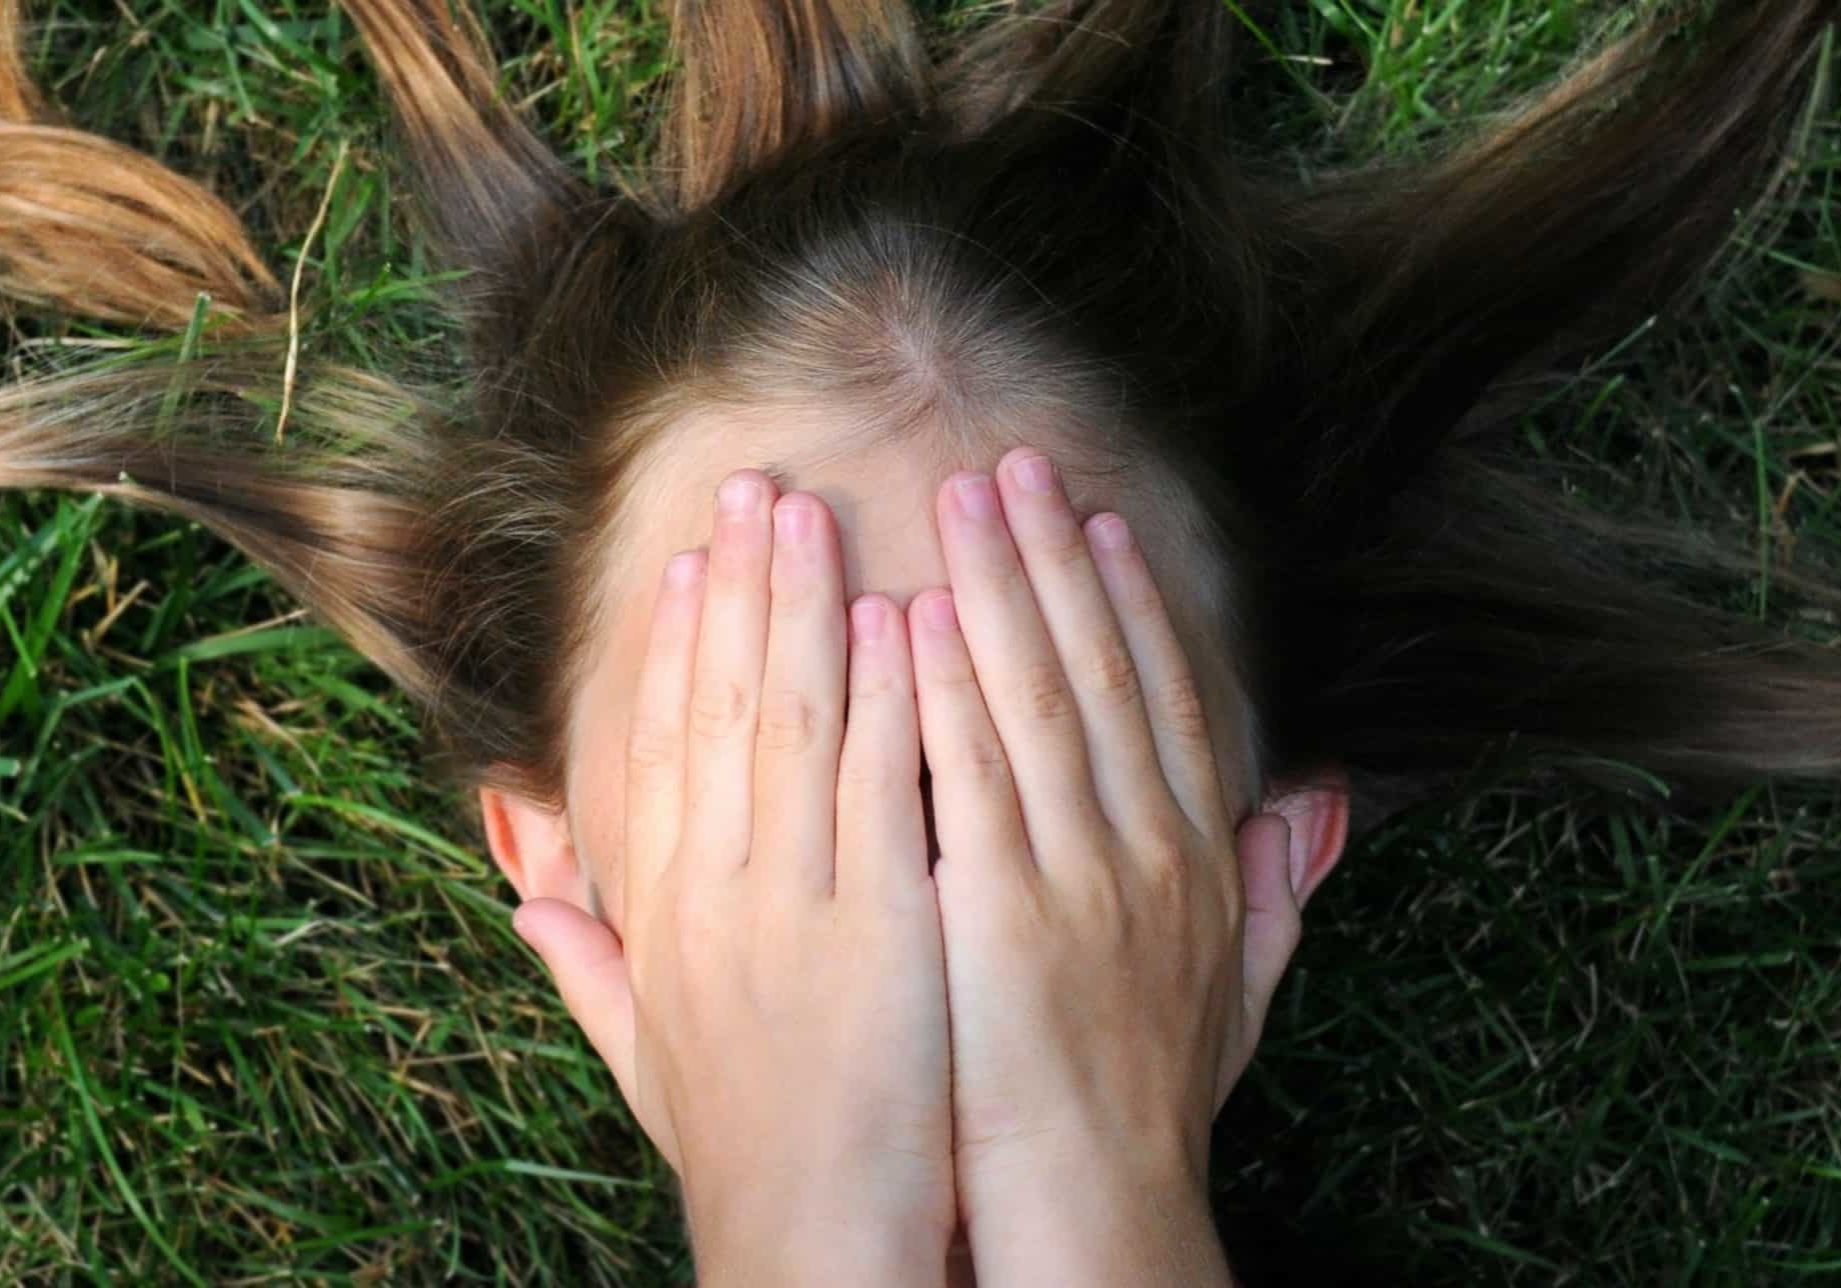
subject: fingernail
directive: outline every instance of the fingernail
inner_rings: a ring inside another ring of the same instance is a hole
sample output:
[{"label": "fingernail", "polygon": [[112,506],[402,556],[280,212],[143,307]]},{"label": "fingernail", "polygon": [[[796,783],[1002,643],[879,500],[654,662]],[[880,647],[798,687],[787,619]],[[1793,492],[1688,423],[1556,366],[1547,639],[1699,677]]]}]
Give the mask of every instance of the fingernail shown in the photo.
[{"label": "fingernail", "polygon": [[774,511],[776,537],[791,543],[803,540],[811,534],[813,518],[811,507],[803,502],[794,501],[777,504]]},{"label": "fingernail", "polygon": [[977,519],[990,519],[998,516],[998,501],[990,477],[980,474],[961,479],[955,484],[955,494],[961,512],[969,517]]},{"label": "fingernail", "polygon": [[1093,533],[1095,542],[1100,548],[1115,551],[1122,550],[1128,547],[1130,543],[1129,528],[1123,519],[1115,515],[1109,515],[1094,524]]},{"label": "fingernail", "polygon": [[1035,456],[1015,463],[1013,467],[1014,476],[1024,489],[1033,493],[1046,495],[1055,492],[1057,484],[1057,472],[1051,461],[1045,456]]},{"label": "fingernail", "polygon": [[953,597],[949,592],[932,597],[924,604],[922,610],[923,616],[929,626],[938,631],[946,632],[956,628],[957,620]]},{"label": "fingernail", "polygon": [[682,589],[691,585],[695,578],[699,552],[693,550],[681,552],[668,561],[665,571],[666,584],[675,589]]},{"label": "fingernail", "polygon": [[735,477],[727,480],[719,487],[718,501],[721,512],[731,517],[741,517],[752,513],[762,493],[761,484],[747,477]]},{"label": "fingernail", "polygon": [[878,601],[870,600],[861,600],[851,606],[851,619],[853,631],[856,641],[860,643],[873,642],[881,637],[884,620],[882,608]]}]

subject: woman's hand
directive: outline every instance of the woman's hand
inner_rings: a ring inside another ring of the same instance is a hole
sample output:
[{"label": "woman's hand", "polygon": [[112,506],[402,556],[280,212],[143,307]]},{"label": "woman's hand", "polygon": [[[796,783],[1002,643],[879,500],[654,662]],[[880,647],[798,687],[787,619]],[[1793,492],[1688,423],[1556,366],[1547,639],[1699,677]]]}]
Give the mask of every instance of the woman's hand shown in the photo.
[{"label": "woman's hand", "polygon": [[885,596],[865,595],[853,605],[853,644],[846,653],[840,553],[831,512],[811,494],[790,494],[772,506],[772,486],[759,471],[738,471],[757,488],[745,510],[718,516],[711,550],[678,557],[690,580],[661,587],[628,742],[624,942],[568,904],[539,900],[521,907],[517,922],[554,971],[564,1000],[614,1074],[645,1131],[681,1176],[702,1283],[719,1284],[745,1270],[749,1283],[940,1283],[955,1216],[946,999],[938,907],[928,865],[912,667],[900,609]]},{"label": "woman's hand", "polygon": [[956,1185],[980,1283],[1223,1282],[1227,1275],[1205,1197],[1210,1124],[1253,1050],[1270,996],[1297,940],[1298,917],[1285,868],[1288,828],[1281,816],[1261,816],[1241,829],[1239,863],[1198,689],[1149,570],[1135,547],[1106,548],[1107,517],[1080,526],[1052,473],[1034,491],[1024,481],[1034,452],[1019,448],[1000,461],[1001,495],[981,476],[957,475],[941,490],[937,515],[953,587],[917,596],[909,614],[922,729],[941,855],[934,870],[943,926],[951,1019]]}]

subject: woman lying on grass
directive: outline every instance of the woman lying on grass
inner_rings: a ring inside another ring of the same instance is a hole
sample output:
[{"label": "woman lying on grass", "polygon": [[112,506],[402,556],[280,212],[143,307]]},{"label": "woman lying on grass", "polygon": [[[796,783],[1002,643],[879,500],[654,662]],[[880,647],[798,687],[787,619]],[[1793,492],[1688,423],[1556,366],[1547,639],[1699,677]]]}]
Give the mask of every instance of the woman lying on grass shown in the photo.
[{"label": "woman lying on grass", "polygon": [[[500,101],[480,35],[441,0],[345,0],[394,104],[430,237],[462,280],[473,377],[460,406],[437,409],[374,373],[291,359],[287,300],[222,202],[129,150],[60,125],[18,66],[18,0],[0,0],[0,291],[45,310],[186,331],[186,357],[32,374],[0,389],[0,485],[93,489],[195,518],[238,545],[398,682],[424,711],[437,771],[478,796],[484,840],[524,902],[520,918],[653,1139],[678,1171],[709,1283],[778,1263],[786,1276],[935,1277],[957,1229],[986,1283],[1224,1276],[1202,1197],[1208,1124],[1246,1063],[1307,901],[1355,833],[1486,763],[1554,761],[1615,786],[1646,770],[1713,792],[1766,775],[1832,777],[1841,765],[1841,656],[1704,608],[1658,584],[1652,556],[1695,559],[1667,533],[1597,518],[1522,479],[1505,434],[1540,375],[1608,343],[1665,304],[1719,249],[1805,99],[1828,0],[1673,5],[1487,133],[1420,165],[1284,179],[1236,162],[1230,119],[1239,18],[1218,0],[1076,0],[1016,6],[946,48],[895,0],[731,0],[679,6],[681,64],[651,175],[598,190],[567,171]],[[718,521],[708,498],[731,475],[761,486],[749,510]],[[959,480],[995,475],[994,517],[961,510]],[[1041,454],[1066,484],[1035,492],[1022,467]],[[694,584],[666,587],[659,569],[686,550]],[[963,632],[927,625],[944,602]]]}]

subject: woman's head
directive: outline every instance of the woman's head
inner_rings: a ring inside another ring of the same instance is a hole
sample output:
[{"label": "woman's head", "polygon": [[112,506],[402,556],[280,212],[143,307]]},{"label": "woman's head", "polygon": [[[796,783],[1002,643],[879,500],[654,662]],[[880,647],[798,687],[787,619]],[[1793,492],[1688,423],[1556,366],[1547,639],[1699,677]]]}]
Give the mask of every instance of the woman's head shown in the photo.
[{"label": "woman's head", "polygon": [[[666,114],[664,153],[649,184],[612,193],[585,193],[559,178],[526,186],[538,211],[470,220],[446,239],[480,267],[476,316],[490,319],[475,351],[488,372],[515,372],[492,419],[582,437],[569,509],[578,533],[559,547],[545,617],[570,623],[539,705],[550,763],[543,790],[484,800],[492,846],[528,894],[543,885],[515,855],[548,854],[562,879],[573,870],[557,837],[565,821],[587,867],[618,848],[624,723],[658,567],[674,550],[708,541],[711,491],[729,470],[754,466],[824,498],[840,523],[847,594],[876,589],[905,600],[945,576],[931,517],[933,493],[954,469],[991,467],[1008,447],[1029,442],[1055,454],[1080,505],[1120,509],[1136,522],[1178,608],[1224,736],[1222,764],[1239,800],[1258,801],[1258,754],[1232,629],[1233,561],[1220,522],[1234,511],[1230,493],[1203,504],[1178,455],[1160,447],[1194,423],[1237,342],[1213,298],[1240,285],[1218,250],[1230,241],[1184,224],[1164,187],[1200,173],[1131,160],[1132,139],[1043,109],[988,137],[973,128],[979,97],[939,92],[904,6],[859,4],[828,10],[759,4],[683,7],[676,26],[686,70]],[[547,256],[468,245],[480,223],[513,224],[520,216],[558,234]],[[440,176],[462,173],[459,144],[429,143],[432,209],[450,209]],[[1148,269],[1194,289],[1151,297],[1136,277]],[[565,809],[546,821],[525,807],[555,786]],[[476,139],[463,148],[473,165],[491,146]],[[417,140],[440,135],[432,123],[411,130]]]},{"label": "woman's head", "polygon": [[[523,894],[563,894],[589,869],[610,877],[619,846],[625,725],[659,569],[672,552],[710,541],[714,486],[737,467],[763,471],[779,492],[797,489],[824,499],[840,530],[846,596],[878,589],[901,602],[947,578],[933,519],[933,494],[956,469],[988,469],[1019,443],[1047,449],[1061,466],[1080,514],[1115,508],[1131,519],[1164,583],[1211,706],[1229,801],[1259,805],[1257,732],[1236,661],[1232,548],[1217,527],[1231,497],[1205,506],[1178,466],[1146,445],[1146,425],[1159,415],[1108,351],[1082,342],[1078,316],[1056,315],[1052,298],[1021,288],[1017,263],[981,225],[1006,190],[1002,167],[950,170],[937,140],[789,160],[704,209],[621,247],[619,217],[581,221],[610,240],[603,257],[616,281],[576,270],[552,313],[561,320],[592,315],[589,298],[638,299],[641,307],[604,323],[616,336],[567,336],[557,371],[596,371],[620,406],[586,414],[606,435],[580,458],[581,537],[560,552],[558,605],[579,605],[550,690],[564,810],[531,809],[532,793],[485,791],[488,839]],[[624,355],[627,370],[597,369],[591,353]],[[1329,793],[1297,796],[1291,807],[1336,803]]]},{"label": "woman's head", "polygon": [[[1766,637],[1650,587],[1635,555],[1668,547],[1653,531],[1598,522],[1517,477],[1496,438],[1529,378],[1658,307],[1720,244],[1807,82],[1799,76],[1827,13],[1822,0],[1704,6],[1706,22],[1636,32],[1495,127],[1414,167],[1356,169],[1299,182],[1245,160],[1230,124],[1238,17],[1214,0],[1070,0],[1018,7],[940,53],[905,4],[729,0],[677,6],[678,76],[654,169],[601,190],[573,175],[501,104],[479,39],[438,0],[344,0],[392,97],[432,243],[465,277],[454,302],[468,329],[468,378],[447,408],[330,364],[281,378],[282,302],[238,232],[223,252],[222,203],[107,144],[80,172],[55,163],[83,137],[48,126],[21,76],[2,93],[0,289],[41,305],[182,326],[197,289],[233,306],[189,361],[44,377],[0,391],[0,483],[97,488],[197,517],[239,544],[402,684],[426,712],[438,770],[482,795],[489,841],[522,893],[555,893],[616,858],[624,714],[656,573],[670,552],[707,541],[713,486],[734,468],[767,468],[830,503],[841,529],[847,591],[909,596],[946,578],[931,520],[932,493],[954,469],[988,469],[1019,443],[1046,449],[1065,470],[1077,509],[1118,509],[1141,535],[1203,683],[1230,803],[1308,819],[1299,879],[1312,886],[1342,848],[1345,765],[1362,825],[1509,749],[1581,758],[1579,772],[1621,782],[1610,759],[1698,781],[1841,766],[1841,664],[1812,646],[1743,657],[1730,647]],[[17,0],[0,0],[0,38],[12,35]]]}]

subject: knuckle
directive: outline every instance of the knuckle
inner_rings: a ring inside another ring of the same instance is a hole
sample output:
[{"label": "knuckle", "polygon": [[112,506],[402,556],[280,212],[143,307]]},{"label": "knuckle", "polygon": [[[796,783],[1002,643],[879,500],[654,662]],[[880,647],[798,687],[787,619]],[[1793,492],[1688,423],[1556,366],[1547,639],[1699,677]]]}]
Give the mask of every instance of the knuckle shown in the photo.
[{"label": "knuckle", "polygon": [[935,694],[948,708],[959,710],[984,701],[984,691],[969,655],[962,651],[955,654],[923,660],[917,657],[914,680],[917,688]]},{"label": "knuckle", "polygon": [[752,713],[749,695],[742,686],[731,681],[714,681],[698,685],[690,706],[689,721],[692,732],[700,738],[722,740],[733,736],[746,725]]},{"label": "knuckle", "polygon": [[970,740],[956,759],[956,767],[975,784],[983,788],[1009,788],[1013,782],[1011,769],[1002,745],[996,738],[979,736]]},{"label": "knuckle", "polygon": [[1127,706],[1141,699],[1142,687],[1135,660],[1126,648],[1107,642],[1084,654],[1079,665],[1082,687],[1088,692],[1112,704]]},{"label": "knuckle", "polygon": [[1047,566],[1058,571],[1068,569],[1091,560],[1091,552],[1083,531],[1078,525],[1071,522],[1054,524],[1052,529],[1038,537],[1035,546]]},{"label": "knuckle", "polygon": [[1007,554],[1001,559],[989,559],[982,571],[983,578],[999,599],[1006,601],[1019,601],[1025,596],[1034,597],[1034,591],[1025,566],[1015,556]]},{"label": "knuckle", "polygon": [[1077,883],[1072,896],[1076,913],[1082,924],[1090,926],[1117,925],[1124,917],[1125,897],[1117,878],[1111,869],[1101,867]]},{"label": "knuckle", "polygon": [[651,719],[635,719],[628,732],[628,763],[631,768],[641,770],[655,770],[673,765],[681,752],[682,739],[678,729],[670,722]]},{"label": "knuckle", "polygon": [[1150,879],[1154,887],[1160,890],[1178,890],[1187,883],[1191,866],[1187,846],[1175,828],[1159,828],[1148,832],[1135,839],[1133,846],[1138,866]]},{"label": "knuckle", "polygon": [[906,780],[887,756],[866,752],[859,746],[851,746],[840,759],[837,776],[838,786],[851,789],[851,794],[880,802],[892,798],[898,790],[918,790],[918,783]]},{"label": "knuckle", "polygon": [[901,673],[894,667],[871,663],[860,653],[853,653],[848,669],[848,691],[853,704],[860,700],[880,702],[905,694],[906,683]]},{"label": "knuckle", "polygon": [[1027,666],[1019,673],[1015,682],[1018,702],[1027,715],[1041,722],[1061,722],[1077,712],[1073,696],[1059,663],[1041,663]]},{"label": "knuckle", "polygon": [[929,687],[946,691],[958,702],[966,702],[975,697],[982,699],[982,688],[979,683],[975,669],[967,662],[960,661],[941,665],[930,678]]},{"label": "knuckle", "polygon": [[757,746],[764,750],[794,754],[804,753],[815,745],[820,727],[820,713],[816,705],[798,690],[774,689],[764,695],[757,725]]},{"label": "knuckle", "polygon": [[1168,864],[1154,861],[1139,865],[1133,880],[1135,917],[1146,929],[1161,928],[1171,939],[1169,966],[1180,976],[1194,969],[1198,960],[1198,937],[1212,941],[1219,933],[1206,909],[1199,905],[1187,871],[1181,864]]},{"label": "knuckle", "polygon": [[1192,742],[1207,742],[1209,734],[1205,704],[1200,690],[1192,674],[1185,672],[1165,681],[1159,685],[1155,696],[1157,716],[1166,729],[1181,739]]},{"label": "knuckle", "polygon": [[[1224,883],[1223,900],[1225,925],[1236,939],[1243,933],[1248,917],[1248,908],[1238,880]],[[1301,920],[1294,908],[1272,917],[1281,947],[1288,953],[1296,950],[1301,938]]]}]

